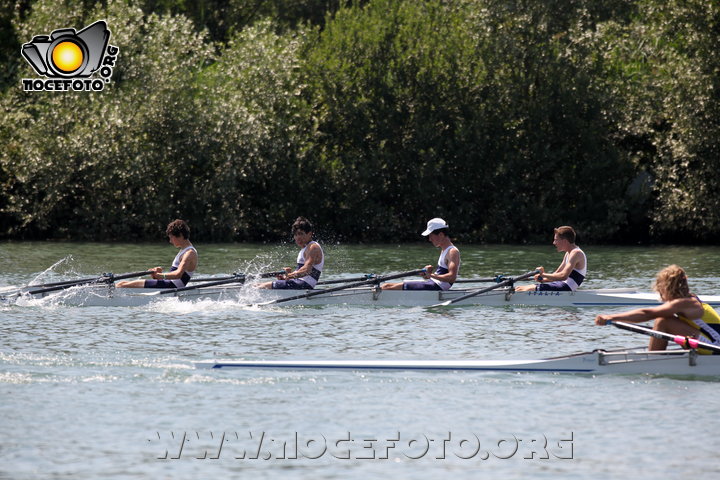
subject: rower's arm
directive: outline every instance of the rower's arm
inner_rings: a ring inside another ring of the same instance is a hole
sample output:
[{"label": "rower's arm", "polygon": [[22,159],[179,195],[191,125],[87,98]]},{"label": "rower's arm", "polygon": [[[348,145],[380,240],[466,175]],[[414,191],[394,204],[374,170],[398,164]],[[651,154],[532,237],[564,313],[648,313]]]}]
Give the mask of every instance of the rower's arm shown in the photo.
[{"label": "rower's arm", "polygon": [[688,317],[693,317],[698,318],[703,315],[703,306],[698,302],[691,298],[683,298],[669,301],[655,307],[646,307],[619,313],[606,315],[596,315],[595,322],[596,325],[604,325],[609,321],[617,320],[632,323],[640,323],[653,320],[657,318],[667,318],[672,317],[678,314],[682,314]]},{"label": "rower's arm", "polygon": [[432,273],[426,277],[438,280],[442,282],[454,283],[457,278],[459,267],[459,252],[457,248],[453,248],[446,254],[446,261],[448,268],[448,272],[444,274],[436,274]]},{"label": "rower's arm", "polygon": [[292,272],[288,273],[285,277],[287,279],[296,278],[300,278],[310,274],[314,265],[322,262],[322,254],[320,246],[316,243],[314,243],[309,246],[304,265],[300,268]]},{"label": "rower's arm", "polygon": [[190,249],[184,254],[180,263],[177,269],[171,272],[165,273],[157,273],[152,277],[171,280],[176,279],[180,279],[186,271],[195,271],[197,267],[198,257],[195,250]]},{"label": "rower's arm", "polygon": [[544,282],[563,281],[567,279],[575,268],[579,269],[582,258],[579,251],[574,251],[569,257],[567,262],[563,262],[556,270],[555,272],[550,274],[544,272],[542,275]]}]

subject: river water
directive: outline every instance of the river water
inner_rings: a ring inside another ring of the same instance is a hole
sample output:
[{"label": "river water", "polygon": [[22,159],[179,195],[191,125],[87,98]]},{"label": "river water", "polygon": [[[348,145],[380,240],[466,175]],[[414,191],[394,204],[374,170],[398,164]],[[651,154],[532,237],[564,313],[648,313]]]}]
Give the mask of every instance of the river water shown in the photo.
[{"label": "river water", "polygon": [[[0,479],[67,479],[324,478],[551,478],[688,478],[720,472],[713,433],[720,429],[718,383],[691,378],[454,372],[246,371],[194,369],[193,362],[211,359],[481,359],[538,358],[601,348],[642,346],[648,339],[591,323],[596,310],[517,307],[467,307],[446,309],[353,307],[349,306],[248,308],[232,302],[176,302],[172,298],[146,307],[122,308],[71,307],[48,303],[26,306],[0,305]],[[169,245],[149,245],[25,242],[0,244],[0,287],[86,277],[103,272],[124,273],[169,263],[176,251]],[[593,247],[586,248],[589,264],[588,288],[633,287],[648,291],[656,270],[676,262],[687,269],[693,291],[699,294],[720,294],[720,249],[716,247]],[[326,278],[411,270],[436,261],[438,253],[430,244],[409,245],[326,245]],[[461,278],[523,273],[539,265],[554,269],[562,258],[551,246],[462,246]],[[293,263],[298,250],[292,245],[214,245],[199,245],[201,275],[273,270]]]}]

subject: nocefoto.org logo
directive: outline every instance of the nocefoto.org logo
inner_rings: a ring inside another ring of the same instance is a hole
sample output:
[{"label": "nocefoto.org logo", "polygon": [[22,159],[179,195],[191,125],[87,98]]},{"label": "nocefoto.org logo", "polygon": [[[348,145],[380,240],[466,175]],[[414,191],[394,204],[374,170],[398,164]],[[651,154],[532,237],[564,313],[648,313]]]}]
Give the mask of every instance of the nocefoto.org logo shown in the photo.
[{"label": "nocefoto.org logo", "polygon": [[[21,54],[39,75],[45,76],[46,79],[21,78],[23,91],[102,91],[105,84],[109,82],[120,48],[109,44],[110,32],[105,21],[100,20],[78,32],[73,28],[56,29],[49,35],[35,35],[31,41],[22,45]],[[92,77],[97,71],[98,75]]]}]

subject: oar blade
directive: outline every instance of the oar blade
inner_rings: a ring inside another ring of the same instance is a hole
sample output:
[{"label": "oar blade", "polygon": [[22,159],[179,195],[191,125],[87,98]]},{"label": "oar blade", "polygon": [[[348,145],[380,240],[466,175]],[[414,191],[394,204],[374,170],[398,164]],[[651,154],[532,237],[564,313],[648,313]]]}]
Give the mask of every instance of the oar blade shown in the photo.
[{"label": "oar blade", "polygon": [[452,304],[452,302],[453,301],[449,300],[447,301],[433,305],[426,308],[432,308],[443,307],[448,306]]}]

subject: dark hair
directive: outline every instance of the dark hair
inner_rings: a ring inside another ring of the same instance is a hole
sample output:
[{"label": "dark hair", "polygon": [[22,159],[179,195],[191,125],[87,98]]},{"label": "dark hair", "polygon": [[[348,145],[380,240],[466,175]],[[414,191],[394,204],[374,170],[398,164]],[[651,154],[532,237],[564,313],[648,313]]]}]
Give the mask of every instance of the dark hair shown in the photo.
[{"label": "dark hair", "polygon": [[569,226],[562,226],[554,229],[555,234],[559,237],[568,241],[573,244],[575,243],[576,239],[576,234],[573,228]]},{"label": "dark hair", "polygon": [[442,228],[434,230],[430,233],[436,234],[440,234],[441,233],[445,234],[445,236],[449,237],[449,228],[447,227],[443,228]]},{"label": "dark hair", "polygon": [[177,236],[177,237],[181,236],[186,239],[189,239],[190,233],[190,229],[186,222],[180,219],[177,219],[168,224],[166,231],[166,233],[169,237],[169,235]]},{"label": "dark hair", "polygon": [[306,233],[309,233],[314,231],[312,223],[305,217],[299,216],[292,225],[291,231],[294,235],[299,229]]}]

